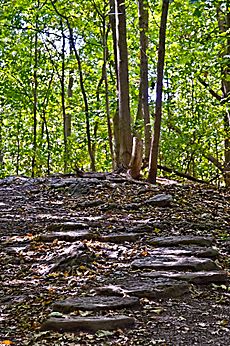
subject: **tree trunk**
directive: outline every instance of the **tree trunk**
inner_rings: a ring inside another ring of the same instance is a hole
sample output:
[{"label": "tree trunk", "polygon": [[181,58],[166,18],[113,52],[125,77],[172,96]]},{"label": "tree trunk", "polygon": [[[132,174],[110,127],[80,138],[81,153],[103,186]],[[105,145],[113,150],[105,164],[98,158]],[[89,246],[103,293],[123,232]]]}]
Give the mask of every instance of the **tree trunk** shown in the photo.
[{"label": "tree trunk", "polygon": [[[226,110],[224,116],[224,129],[225,133],[224,146],[224,177],[226,186],[229,187],[230,185],[230,108],[229,104],[230,94],[230,60],[228,57],[228,61],[224,67],[223,67],[221,75],[223,76],[221,81],[222,87],[222,98],[226,106]],[[225,14],[219,7],[217,10],[217,14],[219,29],[221,33],[225,33],[229,32],[230,28],[230,11],[229,13],[230,1],[228,0],[226,2],[226,9]],[[230,57],[230,36],[226,34],[226,42],[223,48],[223,59],[225,56]]]},{"label": "tree trunk", "polygon": [[[71,109],[71,100],[73,96],[73,92],[74,74],[74,70],[72,67],[69,71],[69,76],[67,93],[68,99],[68,112],[66,112],[66,134],[67,138],[71,136],[71,130],[72,132],[71,126],[72,128]],[[70,36],[69,39],[69,44],[70,54],[70,58],[72,58],[73,54],[73,47],[72,42]],[[70,28],[71,31],[74,29]]]},{"label": "tree trunk", "polygon": [[132,145],[131,126],[131,122],[129,100],[129,91],[128,68],[128,54],[126,36],[126,21],[125,4],[124,0],[115,0],[116,33],[117,48],[118,80],[118,94],[119,108],[120,146],[120,162],[121,166],[127,169],[131,158]]},{"label": "tree trunk", "polygon": [[62,107],[63,125],[64,145],[64,173],[68,172],[67,171],[68,163],[68,150],[67,135],[68,137],[67,128],[67,117],[66,113],[65,96],[65,37],[62,18],[61,17],[61,22],[62,42],[62,55],[61,53],[62,59],[61,78],[61,95]]},{"label": "tree trunk", "polygon": [[134,179],[139,179],[140,177],[140,173],[142,165],[143,147],[143,142],[140,138],[134,137],[133,137],[132,156],[131,155],[130,165],[129,163],[130,168],[128,171],[129,175]]},{"label": "tree trunk", "polygon": [[94,171],[96,170],[95,161],[95,157],[93,153],[92,146],[91,136],[90,131],[90,122],[89,109],[87,95],[85,89],[83,75],[81,61],[80,56],[76,48],[76,46],[74,40],[73,31],[69,21],[68,17],[67,17],[59,12],[56,6],[54,1],[51,0],[51,3],[55,11],[61,18],[65,19],[69,30],[69,35],[72,46],[78,66],[79,73],[80,85],[81,90],[85,108],[86,126],[86,131],[88,150],[89,155],[90,159],[91,170]]},{"label": "tree trunk", "polygon": [[[118,94],[118,72],[117,53],[117,49],[116,28],[115,7],[115,0],[109,0],[110,6],[110,17],[109,15],[110,24],[112,31],[113,42],[114,58],[114,66],[116,77],[116,84],[117,96]],[[119,106],[117,101],[117,107],[114,114],[113,119],[113,125],[114,145],[114,156],[115,164],[114,162],[115,169],[119,168],[120,164],[119,159],[120,161],[120,142],[119,117],[118,110]]]},{"label": "tree trunk", "polygon": [[148,29],[148,0],[138,0],[139,18],[140,42],[140,74],[139,97],[137,118],[138,121],[144,120],[144,131],[145,142],[144,150],[145,156],[145,160],[147,163],[149,159],[151,140],[151,133],[150,120],[148,99],[149,95],[148,94],[148,51],[147,53],[148,45],[148,39],[147,35]]},{"label": "tree trunk", "polygon": [[106,19],[104,15],[103,20],[103,34],[102,32],[103,38],[103,70],[105,86],[105,91],[106,111],[107,123],[108,135],[110,151],[112,162],[112,167],[114,170],[115,166],[114,156],[113,143],[113,137],[111,123],[110,111],[109,96],[109,88],[107,70],[108,49],[107,42],[108,35],[108,31],[106,29]]},{"label": "tree trunk", "polygon": [[73,47],[73,48],[78,65],[79,74],[80,82],[80,86],[82,94],[85,107],[86,125],[86,130],[88,149],[89,156],[90,158],[91,170],[94,171],[96,170],[95,161],[95,157],[92,149],[92,145],[90,129],[90,123],[89,108],[87,96],[85,89],[81,64],[81,60],[78,52],[75,45],[74,40],[73,34],[71,31],[71,27],[68,21],[67,22],[67,23],[69,30],[71,40]]},{"label": "tree trunk", "polygon": [[[37,16],[35,25],[36,29],[35,33],[34,52],[34,62],[33,83],[33,144],[32,165],[32,177],[34,177],[36,173],[36,164],[37,144],[37,116],[38,96],[38,80],[37,76],[38,62],[38,18]],[[38,0],[37,7],[39,7],[39,2]]]},{"label": "tree trunk", "polygon": [[152,139],[150,156],[149,163],[148,182],[156,184],[157,168],[158,154],[159,150],[160,132],[161,128],[162,108],[163,79],[164,71],[165,47],[167,18],[169,5],[169,0],[163,0],[162,9],[160,29],[159,38],[158,60],[157,69],[157,75],[156,98],[156,103],[154,127],[154,131]]}]

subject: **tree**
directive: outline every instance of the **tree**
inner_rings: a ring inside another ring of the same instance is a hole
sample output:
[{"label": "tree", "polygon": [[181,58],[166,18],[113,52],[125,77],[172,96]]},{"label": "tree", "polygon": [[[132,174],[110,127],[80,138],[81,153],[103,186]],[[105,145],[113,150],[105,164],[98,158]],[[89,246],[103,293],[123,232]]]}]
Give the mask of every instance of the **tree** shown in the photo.
[{"label": "tree", "polygon": [[150,156],[149,161],[149,166],[148,181],[152,183],[156,183],[157,169],[157,165],[159,148],[160,132],[161,128],[162,106],[163,79],[164,73],[165,46],[166,34],[166,28],[168,12],[169,4],[169,0],[163,0],[162,6],[161,23],[160,25],[159,40],[158,56],[157,73],[156,99],[155,117],[154,126],[154,131],[152,139]]},{"label": "tree", "polygon": [[144,120],[144,127],[145,149],[145,161],[148,162],[149,158],[150,149],[151,141],[151,131],[149,109],[149,100],[148,69],[148,10],[148,0],[138,0],[139,20],[140,42],[140,76],[139,95],[137,117],[137,127],[138,125],[138,121]]},{"label": "tree", "polygon": [[125,168],[128,168],[130,163],[132,146],[131,125],[130,109],[129,100],[129,91],[128,68],[128,54],[126,36],[126,21],[125,4],[124,0],[115,0],[116,33],[117,55],[117,67],[118,89],[119,111],[119,138],[120,136],[119,164]]}]

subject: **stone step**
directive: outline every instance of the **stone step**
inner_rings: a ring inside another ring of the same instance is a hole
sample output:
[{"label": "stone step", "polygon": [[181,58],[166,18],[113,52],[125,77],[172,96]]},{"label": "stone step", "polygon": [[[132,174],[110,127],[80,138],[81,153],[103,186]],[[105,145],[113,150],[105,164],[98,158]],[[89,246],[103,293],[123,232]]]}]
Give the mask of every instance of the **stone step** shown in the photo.
[{"label": "stone step", "polygon": [[98,238],[99,241],[104,242],[122,243],[125,242],[134,242],[138,240],[142,235],[141,233],[134,233],[130,232],[130,233],[123,232],[121,233],[112,233],[108,235],[100,236]]},{"label": "stone step", "polygon": [[72,312],[77,310],[88,311],[111,310],[137,306],[139,305],[139,299],[135,297],[128,297],[106,296],[86,296],[88,297],[73,298],[69,298],[65,300],[57,302],[53,304],[53,311],[59,311],[57,312],[67,313]]},{"label": "stone step", "polygon": [[58,223],[53,223],[47,226],[47,231],[68,231],[73,230],[75,231],[81,229],[86,229],[88,228],[88,224],[83,222],[62,222]]},{"label": "stone step", "polygon": [[156,237],[149,240],[147,242],[155,246],[163,246],[161,247],[167,246],[165,247],[171,246],[190,245],[207,246],[211,246],[212,242],[213,244],[213,239],[210,237],[190,236],[173,236],[169,237]]},{"label": "stone step", "polygon": [[197,284],[207,285],[211,283],[226,283],[228,280],[228,276],[227,272],[221,270],[219,271],[211,271],[189,272],[175,272],[157,271],[153,271],[149,272],[141,273],[141,276],[145,277],[154,278],[164,277],[165,278],[179,280],[188,281],[186,282]]},{"label": "stone step", "polygon": [[148,257],[144,258],[135,260],[131,263],[131,268],[143,270],[143,269],[149,269],[169,271],[175,270],[176,271],[215,271],[220,269],[215,262],[210,259],[206,258],[199,258],[191,256],[192,257],[178,256],[162,256],[158,255],[160,256]]},{"label": "stone step", "polygon": [[91,233],[87,230],[85,229],[81,229],[83,230],[69,231],[60,231],[41,234],[37,237],[37,240],[45,242],[52,242],[56,239],[60,241],[73,242],[83,239],[92,239],[93,237]]},{"label": "stone step", "polygon": [[155,256],[190,256],[210,258],[216,258],[218,255],[218,250],[210,247],[194,246],[195,245],[186,246],[182,245],[178,248],[179,247],[173,247],[165,248],[167,247],[159,248],[153,248],[152,250],[148,251],[149,255],[154,257]]},{"label": "stone step", "polygon": [[115,315],[117,316],[105,317],[101,316],[93,317],[73,317],[59,318],[51,317],[42,324],[41,330],[49,330],[63,332],[76,332],[80,330],[87,331],[95,332],[99,330],[111,330],[129,328],[134,326],[135,322],[134,318],[128,316],[122,315]]},{"label": "stone step", "polygon": [[153,279],[149,278],[135,277],[137,278],[125,280],[116,285],[109,285],[96,288],[96,293],[104,295],[128,295],[135,296],[140,298],[145,297],[154,299],[171,298],[179,297],[189,292],[189,285],[187,282],[165,278],[157,278]]}]

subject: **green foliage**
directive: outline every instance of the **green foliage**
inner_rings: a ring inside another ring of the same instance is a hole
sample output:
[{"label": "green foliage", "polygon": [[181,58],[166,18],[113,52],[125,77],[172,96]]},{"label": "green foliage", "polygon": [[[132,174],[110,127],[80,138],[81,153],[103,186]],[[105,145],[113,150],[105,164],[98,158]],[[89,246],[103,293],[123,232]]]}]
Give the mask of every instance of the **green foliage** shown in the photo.
[{"label": "green foliage", "polygon": [[[0,162],[1,176],[12,174],[31,174],[31,164],[34,153],[34,105],[35,70],[37,75],[37,97],[36,176],[63,170],[64,146],[62,100],[61,87],[62,60],[61,13],[65,44],[65,100],[66,110],[72,119],[72,133],[68,140],[68,170],[73,171],[76,166],[89,170],[90,163],[87,145],[86,132],[85,106],[79,79],[79,67],[74,52],[70,52],[68,24],[66,18],[73,29],[75,44],[80,58],[84,85],[89,108],[90,133],[96,157],[96,166],[98,170],[110,170],[112,162],[109,149],[104,80],[100,83],[103,73],[103,20],[108,30],[110,16],[108,1],[72,1],[60,0],[53,2],[49,1],[13,0],[13,7],[11,3],[3,0],[0,13],[0,120],[1,124],[0,139]],[[227,105],[221,104],[199,81],[200,77],[213,90],[220,95],[223,72],[229,62],[229,56],[224,54],[228,32],[219,32],[216,14],[217,6],[224,7],[225,1],[211,1],[173,0],[170,5],[166,52],[164,110],[160,159],[161,163],[203,179],[212,179],[216,174],[216,168],[207,161],[206,156],[210,154],[222,161],[224,160],[224,139],[226,135],[224,127],[224,115]],[[131,113],[134,119],[137,111],[139,87],[139,35],[137,2],[126,0],[128,37]],[[149,80],[156,80],[156,57],[158,41],[161,1],[149,2]],[[110,110],[113,115],[117,105],[115,67],[111,29],[108,33],[108,46],[107,71],[108,77]],[[68,98],[67,93],[70,71],[74,77],[72,98]],[[155,91],[151,90],[150,97],[151,113],[154,114]],[[37,34],[37,66],[35,66],[35,40]]]}]

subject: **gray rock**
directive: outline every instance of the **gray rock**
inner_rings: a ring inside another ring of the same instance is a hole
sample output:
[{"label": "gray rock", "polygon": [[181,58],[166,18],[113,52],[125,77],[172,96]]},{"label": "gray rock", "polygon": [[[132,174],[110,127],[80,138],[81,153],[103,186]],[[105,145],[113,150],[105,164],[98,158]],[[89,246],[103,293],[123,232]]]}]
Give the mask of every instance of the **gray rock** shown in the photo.
[{"label": "gray rock", "polygon": [[141,273],[141,276],[145,277],[154,278],[162,277],[170,279],[181,280],[196,284],[206,285],[212,283],[223,283],[228,281],[228,276],[226,272],[221,270],[219,271],[211,271],[189,272],[178,272],[154,271],[143,273]]},{"label": "gray rock", "polygon": [[197,246],[192,246],[183,246],[179,248],[178,247],[166,248],[153,248],[153,250],[149,251],[152,257],[153,256],[165,256],[169,255],[182,256],[192,256],[210,258],[214,258],[218,256],[218,252],[216,249],[203,247]]},{"label": "gray rock", "polygon": [[95,188],[95,185],[99,185],[103,182],[96,178],[89,179],[91,178],[78,178],[78,179],[75,184],[72,184],[69,189],[70,194],[75,195],[85,195],[91,192],[91,190]]},{"label": "gray rock", "polygon": [[141,237],[141,233],[114,233],[107,235],[103,236],[99,236],[98,239],[99,241],[104,242],[122,243],[127,241],[128,242],[133,242],[137,240]]},{"label": "gray rock", "polygon": [[59,189],[64,188],[72,184],[78,183],[77,182],[77,178],[68,178],[66,179],[58,179],[58,181],[55,181],[50,183],[50,187],[54,189]]},{"label": "gray rock", "polygon": [[165,278],[145,279],[141,278],[126,280],[122,283],[122,282],[117,285],[110,285],[102,287],[97,288],[96,291],[100,294],[109,294],[126,295],[130,295],[138,297],[146,297],[155,299],[172,298],[179,297],[189,292],[189,286],[188,282],[169,279]]},{"label": "gray rock", "polygon": [[212,245],[213,239],[210,237],[190,236],[172,236],[170,237],[159,237],[153,238],[148,242],[151,244],[157,246],[170,246],[189,245],[208,246]]},{"label": "gray rock", "polygon": [[86,223],[80,222],[61,222],[59,223],[54,223],[47,226],[47,231],[68,231],[73,230],[84,229],[88,228],[88,225]]},{"label": "gray rock", "polygon": [[110,317],[88,317],[86,318],[82,317],[78,317],[58,318],[52,317],[43,323],[40,330],[50,330],[62,332],[75,332],[81,330],[91,331],[95,332],[98,330],[113,330],[119,328],[123,329],[125,328],[129,328],[134,326],[135,322],[134,318],[122,315],[118,315]]},{"label": "gray rock", "polygon": [[93,237],[91,233],[87,230],[80,230],[78,231],[67,231],[53,232],[39,235],[38,238],[40,241],[47,242],[51,242],[55,240],[56,239],[61,241],[74,242],[81,239],[90,239]]},{"label": "gray rock", "polygon": [[94,296],[90,297],[71,298],[67,299],[66,300],[54,303],[53,308],[54,311],[60,311],[58,312],[68,313],[73,311],[80,310],[84,311],[87,310],[91,311],[106,310],[118,309],[123,308],[135,306],[139,306],[139,299],[135,297],[131,297],[103,296]]},{"label": "gray rock", "polygon": [[173,199],[171,195],[163,194],[159,194],[145,201],[145,204],[154,206],[159,207],[166,207],[170,206],[171,203]]},{"label": "gray rock", "polygon": [[167,256],[157,256],[155,257],[151,257],[134,260],[131,264],[131,267],[137,269],[142,269],[147,268],[157,270],[175,270],[182,271],[186,270],[193,271],[214,271],[219,269],[215,262],[210,259],[202,258],[191,257]]}]

